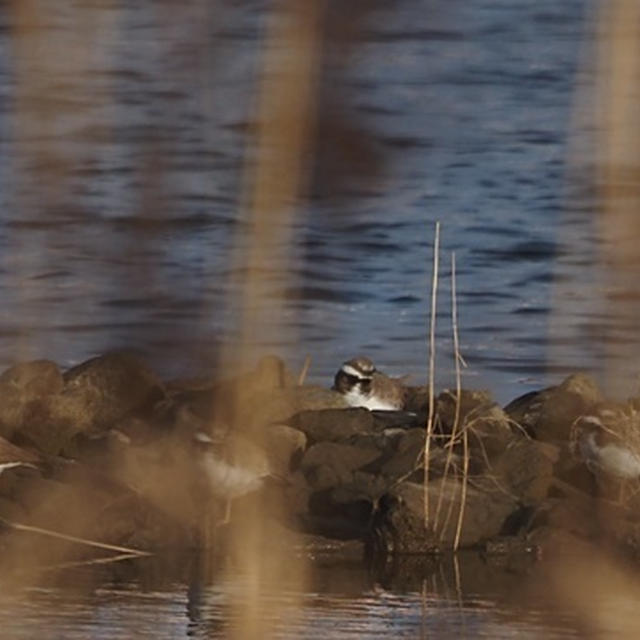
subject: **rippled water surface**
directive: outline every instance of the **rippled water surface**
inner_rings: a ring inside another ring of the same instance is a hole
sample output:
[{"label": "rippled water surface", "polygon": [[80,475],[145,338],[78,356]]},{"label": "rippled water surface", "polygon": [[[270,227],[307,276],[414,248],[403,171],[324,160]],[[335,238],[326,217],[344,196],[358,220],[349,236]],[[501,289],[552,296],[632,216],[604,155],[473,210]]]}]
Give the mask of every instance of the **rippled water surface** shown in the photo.
[{"label": "rippled water surface", "polygon": [[[377,575],[358,563],[313,563],[309,590],[301,594],[281,586],[278,595],[262,596],[264,628],[271,628],[277,638],[338,639],[393,637],[398,638],[581,638],[587,628],[598,637],[634,623],[631,610],[617,625],[614,605],[605,592],[589,596],[593,609],[611,613],[603,616],[604,624],[594,625],[592,616],[583,616],[570,595],[556,593],[552,584],[536,590],[531,585],[545,573],[529,558],[518,567],[483,561],[478,556],[462,554],[458,560],[412,561],[389,575]],[[231,637],[244,610],[240,608],[252,588],[244,577],[223,572],[206,585],[184,582],[186,575],[159,580],[146,567],[135,580],[114,579],[113,570],[91,575],[75,571],[62,576],[64,586],[31,588],[11,595],[0,595],[0,638],[157,638],[162,639]],[[627,603],[622,601],[621,613]]]},{"label": "rippled water surface", "polygon": [[[260,348],[287,356],[296,367],[308,352],[313,358],[312,379],[327,384],[341,360],[364,351],[390,372],[424,380],[434,221],[442,221],[442,280],[438,334],[438,385],[450,384],[452,369],[448,280],[450,253],[456,251],[461,341],[468,385],[490,388],[503,401],[579,367],[596,368],[605,335],[614,322],[618,342],[628,348],[636,339],[634,327],[615,324],[591,264],[598,245],[587,190],[568,178],[569,131],[581,136],[580,122],[571,120],[577,95],[588,95],[594,7],[585,0],[529,2],[485,1],[459,4],[403,0],[392,4],[331,4],[324,22],[327,38],[317,99],[318,121],[307,201],[297,206],[293,247],[282,247],[282,261],[268,266],[269,304],[283,309],[285,334],[270,332],[271,314],[264,314]],[[243,275],[231,247],[242,246],[242,170],[251,144],[266,11],[263,2],[187,2],[178,10],[169,3],[43,2],[34,13],[0,9],[0,176],[2,180],[0,362],[43,355],[67,365],[116,346],[140,349],[165,375],[208,371],[220,347],[236,340],[237,308],[232,297]]]}]

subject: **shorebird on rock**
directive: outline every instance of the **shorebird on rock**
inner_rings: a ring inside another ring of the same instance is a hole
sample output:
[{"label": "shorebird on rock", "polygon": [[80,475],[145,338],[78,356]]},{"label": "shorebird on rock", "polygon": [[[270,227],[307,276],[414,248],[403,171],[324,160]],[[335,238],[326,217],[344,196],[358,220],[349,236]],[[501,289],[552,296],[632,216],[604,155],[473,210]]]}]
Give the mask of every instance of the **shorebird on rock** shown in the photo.
[{"label": "shorebird on rock", "polygon": [[224,517],[215,526],[225,525],[230,521],[232,500],[236,499],[262,489],[267,479],[273,476],[266,454],[250,441],[243,438],[241,443],[236,437],[235,447],[231,447],[229,440],[221,441],[213,438],[201,430],[194,434],[193,440],[196,452],[196,462],[198,475],[197,482],[205,496],[223,501],[225,505]]},{"label": "shorebird on rock", "polygon": [[620,498],[622,498],[623,483],[640,479],[640,417],[631,409],[614,408],[606,407],[577,419],[572,426],[571,432],[570,447],[574,456],[582,460],[590,471],[596,475],[604,474],[621,482]]},{"label": "shorebird on rock", "polygon": [[616,421],[611,420],[613,415],[603,415],[588,415],[580,417],[574,424],[572,428],[572,450],[586,465],[592,472],[603,472],[621,479],[628,480],[640,478],[640,433],[631,434],[629,421],[621,422],[619,414]]},{"label": "shorebird on rock", "polygon": [[392,378],[377,370],[372,361],[365,357],[358,357],[346,361],[335,375],[333,388],[342,394],[349,405],[353,407],[363,407],[373,410],[389,411],[400,410],[404,408],[407,393],[403,378]]}]

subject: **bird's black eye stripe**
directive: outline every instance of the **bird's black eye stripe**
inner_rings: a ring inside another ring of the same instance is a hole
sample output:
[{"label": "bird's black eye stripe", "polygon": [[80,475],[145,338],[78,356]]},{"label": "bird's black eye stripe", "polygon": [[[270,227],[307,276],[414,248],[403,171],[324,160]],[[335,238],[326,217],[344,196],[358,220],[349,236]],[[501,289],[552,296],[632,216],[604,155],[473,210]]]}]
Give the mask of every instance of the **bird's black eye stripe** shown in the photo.
[{"label": "bird's black eye stripe", "polygon": [[366,377],[362,377],[350,374],[347,373],[343,371],[342,373],[348,381],[349,383],[354,385],[361,382],[365,382],[370,380],[370,378]]}]

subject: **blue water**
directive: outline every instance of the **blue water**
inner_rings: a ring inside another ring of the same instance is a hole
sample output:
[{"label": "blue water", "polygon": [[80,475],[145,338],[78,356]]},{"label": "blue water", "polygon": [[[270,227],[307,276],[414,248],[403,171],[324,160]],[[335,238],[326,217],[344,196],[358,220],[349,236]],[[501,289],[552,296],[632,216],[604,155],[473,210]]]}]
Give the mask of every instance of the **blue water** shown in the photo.
[{"label": "blue water", "polygon": [[[532,591],[530,573],[544,573],[529,561],[521,567],[500,567],[463,554],[460,559],[410,561],[408,575],[400,572],[382,577],[354,562],[314,561],[311,579],[305,592],[291,590],[285,579],[273,590],[259,582],[256,610],[262,632],[256,637],[320,639],[329,637],[341,640],[380,638],[383,634],[396,638],[550,638],[563,639],[584,637],[585,628],[602,638],[612,629],[628,631],[634,628],[633,614],[619,624],[602,624],[596,616],[580,616],[580,603],[571,602],[571,593],[554,593],[547,583],[544,590]],[[222,569],[206,584],[198,585],[175,573],[154,573],[153,568],[140,566],[138,572],[111,568],[93,571],[75,570],[58,577],[56,586],[48,584],[0,594],[0,637],[14,640],[32,638],[78,640],[86,638],[152,638],[174,640],[185,638],[244,638],[238,630],[255,585],[243,575]],[[595,610],[612,610],[614,595],[599,594],[592,601]],[[150,562],[162,563],[161,557]]]},{"label": "blue water", "polygon": [[[592,264],[598,246],[591,200],[579,182],[580,162],[570,166],[571,138],[582,134],[573,110],[578,88],[588,93],[593,46],[593,3],[583,0],[532,3],[482,0],[457,4],[402,0],[390,6],[330,5],[325,21],[326,42],[316,102],[318,121],[306,196],[296,205],[293,246],[282,246],[283,259],[269,268],[268,306],[282,309],[282,331],[274,331],[268,309],[255,339],[258,352],[277,352],[298,368],[306,354],[312,355],[311,380],[328,385],[342,360],[363,352],[392,374],[411,374],[416,383],[426,380],[427,334],[434,224],[441,221],[441,275],[437,344],[437,387],[453,383],[449,288],[450,255],[456,253],[459,327],[466,385],[491,389],[500,401],[557,379],[576,368],[598,370],[603,350],[602,324],[611,319]],[[150,2],[74,3],[74,9],[42,0],[33,14],[0,10],[0,248],[0,365],[28,357],[50,357],[65,367],[110,348],[137,348],[164,375],[211,373],[221,348],[237,340],[238,242],[242,235],[244,170],[256,108],[266,4],[190,1],[179,9]],[[638,341],[631,327],[616,332],[627,349]]]}]

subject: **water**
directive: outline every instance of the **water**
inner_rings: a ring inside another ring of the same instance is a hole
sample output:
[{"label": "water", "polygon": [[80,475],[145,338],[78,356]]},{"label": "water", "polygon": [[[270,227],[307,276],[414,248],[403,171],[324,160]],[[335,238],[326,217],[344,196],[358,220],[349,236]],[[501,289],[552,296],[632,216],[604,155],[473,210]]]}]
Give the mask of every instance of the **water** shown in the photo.
[{"label": "water", "polygon": [[[378,573],[355,562],[313,561],[312,578],[308,591],[301,595],[280,584],[278,595],[262,595],[264,619],[276,638],[335,639],[376,638],[384,634],[399,638],[580,638],[589,626],[596,637],[615,630],[631,628],[614,624],[614,616],[602,618],[608,622],[594,625],[594,616],[585,616],[567,594],[557,593],[547,579],[543,589],[539,584],[546,572],[532,559],[525,559],[520,566],[501,566],[499,562],[483,560],[476,555],[462,553],[458,559],[446,558],[438,560],[412,559],[391,571]],[[184,572],[168,572],[166,563],[159,574],[153,564],[163,564],[162,557],[117,570],[112,569],[89,573],[76,569],[57,579],[57,583],[0,596],[0,638],[113,638],[228,638],[238,623],[238,610],[251,586],[244,576],[221,570],[209,585],[188,581],[193,559],[183,558]],[[612,600],[603,592],[589,597],[592,610],[611,611]],[[627,612],[627,623],[633,623],[634,616]]]},{"label": "water", "polygon": [[[416,384],[426,379],[427,331],[434,222],[442,221],[442,273],[438,333],[438,387],[451,384],[453,371],[448,281],[450,253],[457,253],[461,350],[468,363],[465,384],[491,389],[502,402],[578,368],[599,369],[607,328],[613,327],[625,353],[636,344],[636,332],[613,315],[593,260],[599,246],[588,191],[567,179],[570,133],[582,134],[572,116],[577,88],[588,87],[593,25],[593,5],[586,1],[523,3],[479,1],[462,6],[405,0],[391,8],[382,4],[329,10],[323,74],[318,94],[319,121],[308,200],[297,207],[293,247],[281,251],[291,259],[269,267],[269,304],[282,308],[285,334],[273,335],[268,312],[257,340],[261,351],[277,352],[298,367],[308,352],[312,357],[311,380],[327,385],[342,360],[364,352],[393,374],[411,373]],[[28,357],[50,357],[65,367],[110,348],[137,348],[164,376],[210,372],[221,345],[233,344],[238,310],[232,296],[240,276],[231,247],[239,239],[244,160],[254,117],[265,11],[264,4],[190,1],[178,10],[152,3],[76,2],[72,11],[60,3],[39,2],[37,12],[0,12],[1,267],[0,364]],[[338,26],[352,23],[357,39],[348,44]]]},{"label": "water", "polygon": [[[585,139],[589,124],[574,118],[577,96],[589,96],[594,5],[587,0],[520,2],[489,0],[459,3],[399,0],[393,3],[332,3],[318,107],[319,119],[307,200],[297,204],[293,247],[282,247],[282,260],[269,268],[269,299],[283,313],[285,334],[271,340],[267,313],[257,345],[299,366],[307,352],[312,356],[311,380],[326,385],[343,359],[365,352],[390,372],[425,380],[427,323],[434,223],[442,221],[442,280],[437,333],[439,387],[451,383],[452,369],[448,276],[450,253],[456,251],[461,349],[466,360],[465,385],[490,389],[503,402],[579,368],[600,370],[610,334],[616,334],[616,363],[631,378],[638,341],[635,324],[617,316],[597,258],[604,242],[597,234],[591,190],[578,179],[593,159],[582,155],[569,171],[573,138]],[[181,3],[41,0],[30,4],[4,3],[0,8],[0,366],[28,357],[48,357],[66,367],[112,347],[136,348],[164,375],[209,373],[221,348],[237,339],[237,287],[243,276],[231,250],[245,228],[241,210],[244,168],[256,106],[266,3],[196,0]],[[282,637],[418,637],[422,632],[440,637],[583,637],[576,611],[568,604],[517,595],[525,577],[498,588],[488,580],[465,588],[465,575],[495,575],[461,567],[462,587],[447,567],[446,578],[420,577],[416,584],[380,584],[359,563],[345,572],[333,566],[313,570],[321,585],[302,594],[302,607]],[[187,575],[161,586],[87,570],[18,595],[0,595],[0,635],[13,638],[223,637],[230,618],[225,604],[236,587],[228,576],[199,591],[196,603]]]}]

